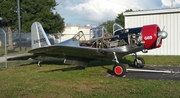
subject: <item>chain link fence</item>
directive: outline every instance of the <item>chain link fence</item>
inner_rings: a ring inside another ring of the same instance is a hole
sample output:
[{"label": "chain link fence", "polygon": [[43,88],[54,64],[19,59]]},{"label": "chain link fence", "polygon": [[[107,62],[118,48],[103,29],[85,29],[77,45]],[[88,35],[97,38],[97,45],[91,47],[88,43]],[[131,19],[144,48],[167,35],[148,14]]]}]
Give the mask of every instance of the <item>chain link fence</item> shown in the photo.
[{"label": "chain link fence", "polygon": [[[21,33],[21,36],[17,31],[12,33],[12,35],[10,35],[8,34],[6,29],[0,28],[0,68],[7,68],[11,66],[23,65],[23,64],[27,65],[28,63],[32,63],[32,60],[28,61],[27,60],[23,61],[24,60],[14,61],[8,61],[7,63],[6,59],[9,57],[17,56],[19,55],[26,54],[31,48],[31,33]],[[49,39],[51,44],[57,44],[71,38],[75,36],[77,34],[64,34],[58,33],[60,34],[47,34],[47,35]],[[88,40],[93,36],[88,33],[84,34],[83,35],[82,40]]]},{"label": "chain link fence", "polygon": [[27,63],[27,61],[20,61],[22,62],[16,61],[10,62],[8,61],[7,63],[7,58],[10,57],[17,56],[21,54],[27,53],[31,48],[31,38],[30,33],[25,34],[21,34],[21,38],[20,35],[20,34],[16,32],[13,32],[12,35],[10,35],[8,34],[6,29],[0,28],[0,68],[7,68],[11,66],[21,65],[23,63]]},{"label": "chain link fence", "polygon": [[6,61],[7,57],[7,50],[6,47],[7,49],[6,42],[7,42],[6,39],[7,41],[6,37],[7,39],[6,33],[1,27],[0,30],[1,31],[0,34],[0,68],[7,68],[8,67],[7,64],[7,59]]}]

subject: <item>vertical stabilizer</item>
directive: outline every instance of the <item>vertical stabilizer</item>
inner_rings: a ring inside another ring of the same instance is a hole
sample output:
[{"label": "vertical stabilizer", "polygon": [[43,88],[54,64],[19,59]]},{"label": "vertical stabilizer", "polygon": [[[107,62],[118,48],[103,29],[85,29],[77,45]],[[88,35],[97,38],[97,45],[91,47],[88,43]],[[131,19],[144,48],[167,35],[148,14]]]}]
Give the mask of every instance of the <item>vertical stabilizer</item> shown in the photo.
[{"label": "vertical stabilizer", "polygon": [[33,49],[45,46],[50,45],[51,45],[49,40],[42,26],[39,22],[34,22],[31,27],[31,45],[32,49]]}]

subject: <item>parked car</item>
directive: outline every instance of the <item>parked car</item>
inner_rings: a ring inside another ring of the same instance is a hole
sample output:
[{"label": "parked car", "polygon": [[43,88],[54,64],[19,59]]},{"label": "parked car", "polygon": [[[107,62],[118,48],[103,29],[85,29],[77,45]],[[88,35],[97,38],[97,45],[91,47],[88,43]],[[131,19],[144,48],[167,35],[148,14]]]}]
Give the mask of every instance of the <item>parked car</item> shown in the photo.
[{"label": "parked car", "polygon": [[19,45],[20,47],[20,40],[21,42],[21,46],[26,47],[31,47],[31,39],[27,38],[22,38],[20,39],[22,40],[18,39],[13,40],[13,45],[18,47]]}]

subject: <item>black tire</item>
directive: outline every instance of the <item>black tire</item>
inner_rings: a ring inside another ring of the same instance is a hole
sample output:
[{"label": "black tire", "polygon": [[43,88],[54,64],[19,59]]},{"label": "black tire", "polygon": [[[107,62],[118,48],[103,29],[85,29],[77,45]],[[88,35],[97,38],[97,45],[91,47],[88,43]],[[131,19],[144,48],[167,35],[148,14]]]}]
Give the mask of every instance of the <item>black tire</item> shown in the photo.
[{"label": "black tire", "polygon": [[113,67],[113,71],[116,76],[123,77],[126,73],[126,67],[122,64],[115,64]]},{"label": "black tire", "polygon": [[42,65],[40,64],[38,64],[38,67],[42,67]]},{"label": "black tire", "polygon": [[[138,56],[137,60],[135,58],[134,62],[134,66],[138,68],[143,68],[145,66],[145,62],[143,58],[139,57]],[[139,63],[137,62],[138,59]]]},{"label": "black tire", "polygon": [[41,61],[38,61],[38,67],[42,67]]}]

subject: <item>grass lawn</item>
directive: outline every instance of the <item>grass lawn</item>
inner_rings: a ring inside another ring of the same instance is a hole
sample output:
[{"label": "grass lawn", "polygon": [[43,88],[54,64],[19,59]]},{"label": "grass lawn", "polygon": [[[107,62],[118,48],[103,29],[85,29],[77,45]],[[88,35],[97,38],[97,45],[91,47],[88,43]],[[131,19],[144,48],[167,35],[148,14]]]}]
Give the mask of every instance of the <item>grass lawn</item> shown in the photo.
[{"label": "grass lawn", "polygon": [[[138,56],[141,57],[145,60],[147,66],[148,65],[159,65],[174,66],[180,66],[180,56]],[[127,56],[123,57],[121,60],[120,58],[120,63],[121,61],[125,64],[133,64],[134,58],[134,56]]]},{"label": "grass lawn", "polygon": [[[78,67],[66,65],[61,65],[57,66],[57,64],[43,64],[43,67],[37,67],[37,64],[24,64],[20,66],[13,66],[6,69],[0,70],[0,98],[95,98],[120,98],[125,97],[130,98],[128,97],[139,98],[160,98],[165,97],[180,98],[180,81],[164,80],[152,80],[136,79],[120,78],[106,77],[107,73],[107,69],[111,69],[113,65],[106,62],[108,64],[96,63],[96,61],[93,67],[88,67],[82,70]],[[172,65],[177,66],[179,63],[179,57],[172,57],[176,60],[165,57],[156,57],[155,55],[153,64],[157,65],[157,64],[161,65],[168,62],[170,63],[165,65]],[[127,64],[132,62],[134,58],[129,56],[123,58],[123,62]],[[150,60],[148,56],[144,57],[147,63],[151,65],[153,60]],[[168,60],[163,62],[162,60],[167,58]],[[17,62],[11,65],[19,65]],[[100,65],[102,66],[95,66]]]}]

